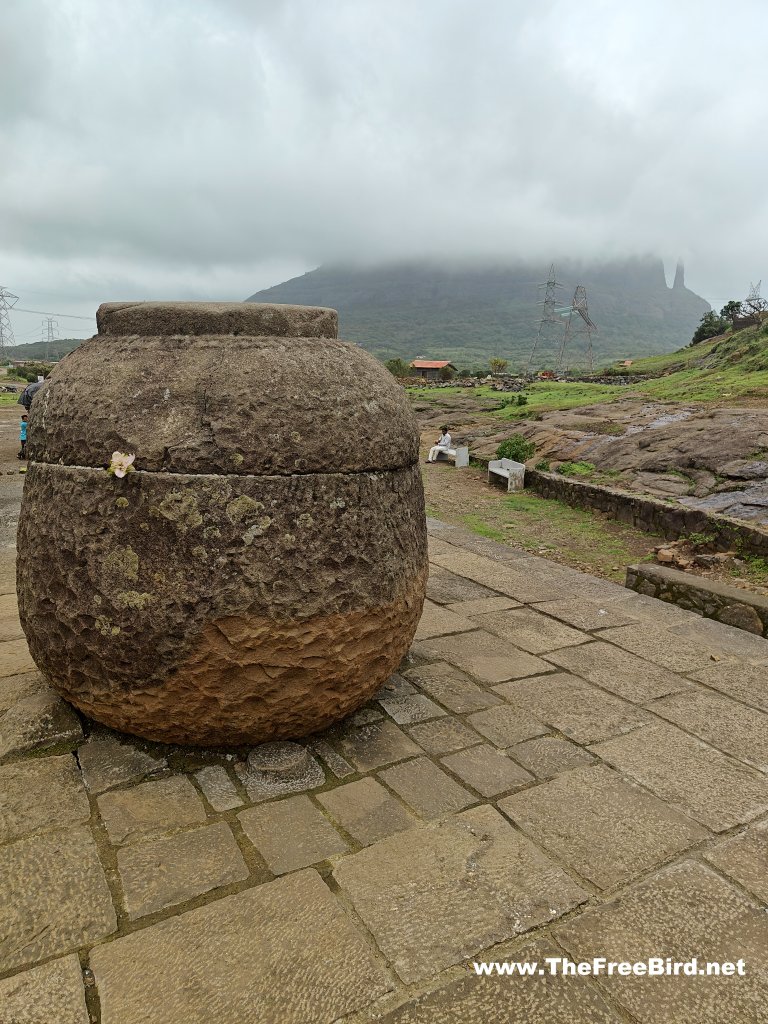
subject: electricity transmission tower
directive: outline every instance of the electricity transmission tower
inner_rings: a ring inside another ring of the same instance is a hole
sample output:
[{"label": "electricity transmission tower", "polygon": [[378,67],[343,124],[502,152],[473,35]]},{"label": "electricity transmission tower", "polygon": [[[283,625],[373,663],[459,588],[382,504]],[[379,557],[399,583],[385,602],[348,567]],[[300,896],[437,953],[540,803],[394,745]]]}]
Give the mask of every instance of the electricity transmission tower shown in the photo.
[{"label": "electricity transmission tower", "polygon": [[546,331],[546,324],[557,324],[559,329],[561,321],[557,308],[557,289],[562,288],[562,284],[556,280],[555,265],[551,264],[548,280],[544,283],[538,285],[539,290],[544,289],[544,298],[538,301],[538,305],[542,306],[542,313],[538,323],[538,330],[531,350],[526,368],[525,375],[529,376],[534,358],[539,347],[542,342],[542,338]]},{"label": "electricity transmission tower", "polygon": [[45,361],[50,362],[50,349],[51,343],[57,339],[58,322],[51,317],[47,317],[42,323],[42,339],[45,343]]},{"label": "electricity transmission tower", "polygon": [[756,285],[750,282],[750,290],[746,300],[742,303],[742,307],[747,316],[755,316],[759,318],[768,308],[768,301],[761,297],[760,293],[761,281],[758,281]]},{"label": "electricity transmission tower", "polygon": [[0,286],[0,352],[6,348],[15,345],[15,339],[13,330],[10,319],[10,310],[18,300],[18,296],[15,295],[2,286]]},{"label": "electricity transmission tower", "polygon": [[569,309],[559,353],[556,370],[565,372],[569,370],[570,356],[573,352],[568,348],[578,338],[586,341],[583,351],[586,373],[591,375],[593,371],[592,333],[599,330],[589,315],[586,287],[579,285],[576,289]]}]

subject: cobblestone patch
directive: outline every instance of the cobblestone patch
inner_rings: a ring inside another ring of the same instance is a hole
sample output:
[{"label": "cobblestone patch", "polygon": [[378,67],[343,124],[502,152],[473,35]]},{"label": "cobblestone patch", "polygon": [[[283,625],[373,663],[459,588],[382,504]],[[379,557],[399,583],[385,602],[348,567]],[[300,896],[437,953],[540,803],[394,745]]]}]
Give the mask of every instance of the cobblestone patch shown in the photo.
[{"label": "cobblestone patch", "polygon": [[739,835],[723,841],[705,853],[706,859],[765,903],[768,903],[768,821],[764,821],[750,827]]},{"label": "cobblestone patch", "polygon": [[78,758],[86,785],[91,792],[99,794],[120,784],[141,780],[149,774],[158,772],[167,766],[166,759],[154,756],[127,742],[122,742],[115,737],[91,739],[78,749]]},{"label": "cobblestone patch", "polygon": [[176,776],[171,778],[147,782],[129,789],[107,793],[98,798],[98,805],[110,841],[115,844],[123,844],[149,838],[183,827],[203,823],[206,819],[205,808],[195,788],[186,777]]},{"label": "cobblestone patch", "polygon": [[426,758],[417,758],[400,764],[379,773],[380,778],[423,818],[429,819],[443,816],[460,810],[476,802],[476,798],[458,784]]},{"label": "cobblestone patch", "polygon": [[281,874],[310,866],[333,856],[347,852],[349,847],[336,830],[307,796],[299,795],[246,810],[238,816],[245,832],[274,874]]},{"label": "cobblestone patch", "polygon": [[550,778],[562,772],[593,763],[595,758],[582,748],[566,740],[550,736],[542,736],[517,744],[505,751],[516,761],[539,778]]},{"label": "cobblestone patch", "polygon": [[492,798],[511,790],[518,789],[533,781],[533,776],[512,761],[505,753],[484,743],[442,758],[442,763],[485,798]]},{"label": "cobblestone patch", "polygon": [[338,824],[361,845],[368,845],[402,830],[409,829],[418,824],[417,819],[390,794],[382,785],[371,777],[356,782],[348,783],[329,792],[319,794],[318,800]]},{"label": "cobblestone patch", "polygon": [[640,703],[690,688],[688,683],[679,676],[657,665],[648,662],[620,648],[604,642],[597,641],[578,647],[552,652],[547,655],[547,660],[559,667],[584,678],[589,682],[599,686],[630,702]]},{"label": "cobblestone patch", "polygon": [[24,972],[0,982],[0,1024],[90,1024],[90,1018],[86,1007],[84,985],[79,961],[77,955],[71,955]]},{"label": "cobblestone patch", "polygon": [[0,844],[14,840],[34,831],[82,823],[90,818],[90,806],[73,755],[65,755],[21,762],[0,767]]},{"label": "cobblestone patch", "polygon": [[549,668],[547,663],[492,634],[483,630],[476,631],[415,644],[415,650],[428,658],[449,662],[484,683],[493,684],[536,674]]}]

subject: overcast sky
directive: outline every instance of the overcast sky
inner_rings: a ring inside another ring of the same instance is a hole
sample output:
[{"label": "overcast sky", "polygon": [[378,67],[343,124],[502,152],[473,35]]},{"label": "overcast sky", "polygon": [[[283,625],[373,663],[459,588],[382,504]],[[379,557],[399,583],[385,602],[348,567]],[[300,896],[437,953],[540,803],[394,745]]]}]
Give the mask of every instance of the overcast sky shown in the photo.
[{"label": "overcast sky", "polygon": [[[425,255],[475,259],[589,257],[651,252],[664,258],[670,275],[678,255],[686,261],[688,284],[718,306],[762,277],[768,290],[768,183],[766,117],[768,6],[763,0],[625,0],[151,0],[4,0],[0,25],[0,282],[20,296],[19,308],[92,314],[100,301],[136,298],[238,299],[325,262],[399,259]],[[18,341],[37,340],[41,316],[18,313],[13,321]],[[88,322],[59,319],[61,335],[90,334]]]}]

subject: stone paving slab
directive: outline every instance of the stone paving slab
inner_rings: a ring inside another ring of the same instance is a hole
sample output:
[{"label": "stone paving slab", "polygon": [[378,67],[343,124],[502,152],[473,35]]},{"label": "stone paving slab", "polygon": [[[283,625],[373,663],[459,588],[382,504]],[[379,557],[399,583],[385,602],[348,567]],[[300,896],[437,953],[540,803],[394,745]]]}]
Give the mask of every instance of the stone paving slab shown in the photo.
[{"label": "stone paving slab", "polygon": [[345,853],[350,849],[347,843],[307,796],[299,795],[259,806],[241,812],[238,817],[245,833],[256,848],[272,872],[278,875],[316,864],[331,857]]},{"label": "stone paving slab", "polygon": [[380,721],[350,731],[343,735],[339,742],[343,754],[359,771],[369,771],[388,765],[408,757],[420,754],[421,750],[409,737],[390,721]]},{"label": "stone paving slab", "polygon": [[466,616],[449,610],[427,600],[424,605],[424,609],[415,634],[415,640],[421,640],[471,630],[476,628],[473,622]]},{"label": "stone paving slab", "polygon": [[673,625],[669,630],[672,634],[700,644],[706,649],[713,649],[735,657],[762,662],[768,661],[768,640],[748,632],[713,619],[695,616],[693,621],[687,620],[683,623]]},{"label": "stone paving slab", "polygon": [[284,1024],[330,1024],[389,991],[391,984],[371,950],[320,877],[309,869],[228,897],[95,948],[90,957],[100,996],[102,1024],[211,1024],[215,1022],[280,1022]]},{"label": "stone paving slab", "polygon": [[84,737],[80,721],[70,706],[66,703],[35,673],[33,677],[37,685],[14,703],[0,718],[0,760],[7,760],[32,751],[68,744],[73,746]]},{"label": "stone paving slab", "polygon": [[536,718],[552,726],[580,744],[591,743],[630,731],[651,721],[650,715],[638,708],[587,683],[583,680],[566,673],[557,673],[512,682],[496,687],[495,691],[514,707],[527,711]]},{"label": "stone paving slab", "polygon": [[0,934],[0,972],[32,964],[42,959],[66,953],[98,941],[113,933],[117,926],[115,911],[94,841],[87,826],[79,826],[24,838],[0,848],[0,903],[2,918]]},{"label": "stone paving slab", "polygon": [[562,648],[584,643],[590,638],[586,634],[531,608],[521,608],[508,611],[496,612],[480,616],[476,620],[481,627],[491,633],[531,654],[537,655]]},{"label": "stone paving slab", "polygon": [[407,761],[379,773],[379,778],[393,790],[422,818],[429,819],[443,816],[463,809],[476,802],[476,798],[426,758],[422,757]]},{"label": "stone paving slab", "polygon": [[768,981],[768,916],[763,909],[700,863],[685,862],[662,871],[612,903],[584,912],[578,919],[555,928],[555,936],[575,960],[604,956],[609,949],[611,959],[635,962],[658,956],[684,962],[696,956],[700,962],[746,960],[749,969],[745,977],[620,977],[616,975],[601,978],[601,987],[642,1024],[669,1022],[708,1024],[763,1022],[766,1018],[765,992]]},{"label": "stone paving slab", "polygon": [[147,753],[131,743],[121,741],[114,737],[91,739],[78,748],[78,759],[86,785],[90,792],[98,794],[124,783],[137,781],[152,773],[156,773],[167,766],[167,760]]},{"label": "stone paving slab", "polygon": [[413,693],[397,696],[380,698],[379,702],[381,706],[398,725],[411,724],[445,716],[446,712],[423,694]]},{"label": "stone paving slab", "polygon": [[723,695],[699,690],[667,697],[653,703],[650,710],[723,751],[764,771],[768,771],[768,714],[740,704]]},{"label": "stone paving slab", "polygon": [[497,747],[508,747],[528,739],[545,734],[549,731],[548,727],[528,713],[508,705],[500,705],[469,715],[467,720],[474,729]]},{"label": "stone paving slab", "polygon": [[[381,1024],[519,1024],[616,1024],[621,1024],[622,1019],[609,1007],[596,984],[583,977],[575,985],[572,980],[547,973],[526,978],[469,976],[412,999],[381,1019]],[[522,946],[514,952],[515,961],[545,964],[545,958],[562,956],[562,950],[551,942],[539,941]]]},{"label": "stone paving slab", "polygon": [[653,699],[690,688],[690,684],[678,675],[611,644],[599,641],[584,645],[552,652],[547,655],[547,660],[555,665],[613,693],[627,701],[641,704]]},{"label": "stone paving slab", "polygon": [[17,675],[35,670],[36,666],[29,653],[26,640],[23,638],[0,643],[0,677]]},{"label": "stone paving slab", "polygon": [[415,682],[432,697],[453,712],[462,714],[487,708],[501,703],[500,698],[495,694],[482,689],[463,672],[453,665],[441,661],[436,663],[409,670],[406,674],[407,678]]},{"label": "stone paving slab", "polygon": [[98,797],[98,805],[110,841],[115,844],[129,843],[153,837],[172,830],[204,822],[206,818],[206,812],[201,799],[191,782],[184,776],[175,776],[171,778],[147,782],[129,789],[105,793]]},{"label": "stone paving slab", "polygon": [[198,828],[175,835],[126,847],[118,851],[117,863],[125,899],[126,913],[133,920],[193,898],[218,887],[246,879],[249,871],[230,829],[224,822]]},{"label": "stone paving slab", "polygon": [[575,744],[561,738],[550,736],[542,736],[514,745],[505,752],[530,772],[542,779],[550,778],[564,771],[594,763],[594,757],[588,752]]},{"label": "stone paving slab", "polygon": [[589,631],[630,624],[638,621],[638,617],[630,613],[623,603],[612,603],[604,608],[597,603],[581,599],[566,598],[560,600],[536,604],[536,610],[563,621],[578,630]]},{"label": "stone paving slab", "polygon": [[47,683],[40,673],[36,671],[24,672],[20,674],[7,676],[0,676],[0,715],[13,708],[19,700],[47,687]]},{"label": "stone paving slab", "polygon": [[691,678],[701,682],[708,686],[720,691],[733,698],[768,712],[768,669],[738,662],[729,662],[710,665],[691,674]]},{"label": "stone paving slab", "polygon": [[515,763],[503,752],[485,743],[442,758],[442,763],[485,798],[493,798],[503,793],[523,787],[533,781],[533,776]]},{"label": "stone paving slab", "polygon": [[447,717],[440,719],[414,725],[409,731],[414,740],[430,755],[438,755],[457,751],[481,742],[482,738],[464,723],[452,717]]},{"label": "stone paving slab", "polygon": [[84,823],[90,818],[90,806],[73,755],[64,755],[20,762],[0,767],[0,844],[9,842],[34,831]]},{"label": "stone paving slab", "polygon": [[671,804],[714,831],[722,831],[747,822],[768,811],[768,777],[739,762],[671,725],[659,724],[647,726],[628,735],[595,745],[591,748],[597,755]]},{"label": "stone paving slab", "polygon": [[629,882],[670,857],[709,837],[706,830],[668,807],[658,799],[627,783],[615,772],[602,764],[573,770],[549,782],[499,801],[499,808],[529,836],[599,888],[606,889]]},{"label": "stone paving slab", "polygon": [[335,821],[359,843],[365,846],[398,832],[411,828],[418,824],[418,820],[378,782],[372,778],[366,778],[356,782],[348,783],[331,791],[318,794],[318,800]]},{"label": "stone paving slab", "polygon": [[414,650],[425,657],[450,663],[484,683],[492,684],[536,674],[548,670],[547,663],[492,634],[483,630],[472,632],[414,644]]},{"label": "stone paving slab", "polygon": [[0,982],[0,1024],[90,1024],[90,1018],[86,1007],[82,973],[77,955],[71,955],[24,972]]},{"label": "stone paving slab", "polygon": [[525,603],[559,600],[563,591],[533,574],[527,564],[517,565],[497,562],[489,558],[453,547],[451,551],[437,553],[431,560],[435,564],[503,595]]},{"label": "stone paving slab", "polygon": [[334,871],[335,878],[402,980],[409,983],[456,963],[486,947],[559,916],[585,899],[586,893],[527,839],[514,831],[494,808],[483,806],[419,829],[396,835],[341,861]]},{"label": "stone paving slab", "polygon": [[473,601],[497,597],[492,590],[463,577],[431,565],[429,578],[427,586],[427,596],[431,601],[441,604],[448,604],[469,601]]},{"label": "stone paving slab", "polygon": [[521,607],[520,603],[505,597],[491,597],[472,600],[468,600],[447,605],[448,610],[470,617],[509,609],[517,607]]},{"label": "stone paving slab", "polygon": [[737,836],[725,840],[703,854],[708,861],[724,873],[728,875],[763,902],[768,904],[768,821],[763,821],[752,826]]},{"label": "stone paving slab", "polygon": [[694,643],[683,638],[678,638],[672,641],[669,633],[662,629],[644,624],[619,627],[601,632],[601,638],[674,672],[684,673],[694,671],[710,664],[712,659],[711,652]]}]

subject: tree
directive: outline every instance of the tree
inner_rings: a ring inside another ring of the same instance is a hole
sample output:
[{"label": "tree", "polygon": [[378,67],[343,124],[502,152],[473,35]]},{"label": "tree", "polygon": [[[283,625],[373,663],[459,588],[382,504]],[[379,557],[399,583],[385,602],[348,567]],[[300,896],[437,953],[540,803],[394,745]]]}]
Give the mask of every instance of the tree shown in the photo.
[{"label": "tree", "polygon": [[725,304],[720,311],[720,317],[733,323],[734,319],[742,314],[742,303],[735,300],[731,300]]},{"label": "tree", "polygon": [[449,381],[453,379],[454,375],[453,369],[449,366],[440,367],[439,374],[441,381]]},{"label": "tree", "polygon": [[405,361],[398,357],[387,361],[385,364],[386,368],[396,377],[401,378],[406,378],[412,375],[411,368]]},{"label": "tree", "polygon": [[731,327],[731,321],[717,314],[714,310],[711,310],[702,317],[699,325],[694,333],[690,343],[692,346],[722,334]]},{"label": "tree", "polygon": [[507,368],[509,362],[505,359],[494,357],[489,360],[490,372],[495,375],[503,373]]}]

